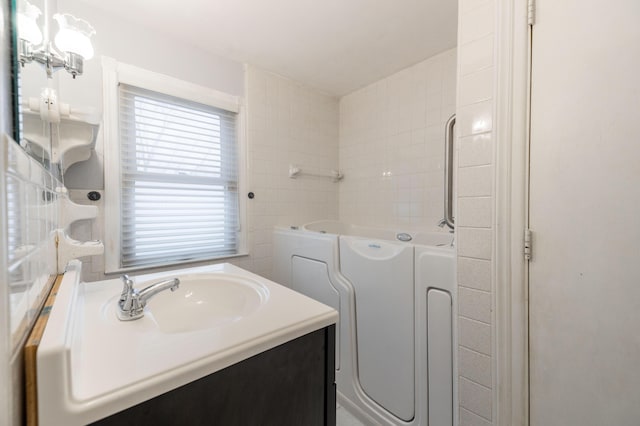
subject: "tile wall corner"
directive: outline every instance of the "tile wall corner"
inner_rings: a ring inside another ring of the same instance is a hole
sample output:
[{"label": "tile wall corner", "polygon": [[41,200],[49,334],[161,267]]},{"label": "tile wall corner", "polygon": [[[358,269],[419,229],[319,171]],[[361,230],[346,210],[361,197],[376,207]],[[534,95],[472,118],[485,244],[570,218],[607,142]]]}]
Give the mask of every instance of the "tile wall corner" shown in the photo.
[{"label": "tile wall corner", "polygon": [[444,154],[444,124],[455,111],[456,87],[456,49],[450,49],[343,97],[340,101],[340,167],[346,176],[340,185],[339,205],[341,221],[367,226],[425,230],[443,232],[436,225],[443,216]]},{"label": "tile wall corner", "polygon": [[248,111],[247,172],[248,184],[246,190],[254,193],[255,197],[247,202],[249,257],[231,262],[268,278],[272,277],[273,230],[275,226],[299,225],[313,221],[327,219],[338,219],[338,184],[330,179],[307,176],[292,179],[288,177],[289,164],[310,171],[328,172],[338,168],[338,131],[339,111],[337,99],[289,79],[248,65],[246,90]]}]

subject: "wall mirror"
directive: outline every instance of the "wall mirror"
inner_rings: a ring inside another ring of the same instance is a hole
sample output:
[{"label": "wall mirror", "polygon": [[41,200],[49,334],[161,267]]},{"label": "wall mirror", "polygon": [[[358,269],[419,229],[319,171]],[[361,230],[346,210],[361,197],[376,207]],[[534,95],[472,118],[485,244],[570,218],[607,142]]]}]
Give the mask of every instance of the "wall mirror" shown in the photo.
[{"label": "wall mirror", "polygon": [[[7,152],[8,169],[6,173],[8,290],[10,303],[10,323],[14,346],[20,341],[34,319],[35,309],[41,302],[58,271],[56,260],[55,235],[57,226],[59,195],[56,190],[63,178],[65,153],[69,148],[62,149],[61,139],[75,144],[78,134],[84,132],[85,139],[95,139],[95,126],[76,126],[77,113],[61,101],[59,87],[61,79],[74,79],[83,73],[83,60],[92,54],[92,48],[88,40],[93,30],[85,22],[67,14],[57,14],[56,0],[16,0],[11,2],[13,129],[11,137],[18,143],[10,143]],[[76,153],[75,157],[81,161],[83,156]]]},{"label": "wall mirror", "polygon": [[38,56],[42,46],[48,46],[51,11],[47,0],[16,0],[11,2],[12,70],[13,121],[12,137],[17,143],[11,143],[6,151],[8,168],[6,175],[7,229],[7,288],[10,304],[10,325],[13,348],[19,343],[35,318],[35,310],[44,296],[56,273],[54,229],[57,212],[55,188],[59,170],[52,162],[52,128],[48,116],[51,104],[56,100],[57,77],[50,78],[41,62],[45,56]]},{"label": "wall mirror", "polygon": [[44,68],[40,63],[33,61],[29,62],[25,59],[21,60],[21,56],[30,55],[41,46],[45,46],[49,43],[50,11],[46,0],[16,0],[13,13],[15,63],[16,71],[14,75],[14,106],[15,110],[14,138],[28,154],[44,165],[46,169],[55,173],[51,165],[51,125],[44,119],[49,102],[58,100],[48,98],[53,97],[57,90],[57,76],[49,78]]},{"label": "wall mirror", "polygon": [[[98,121],[94,112],[80,109],[65,102],[64,95],[60,90],[61,82],[68,80],[78,81],[82,79],[85,62],[93,57],[92,37],[96,32],[88,22],[69,13],[58,13],[55,0],[15,0],[14,25],[15,42],[14,46],[16,70],[14,86],[15,90],[16,123],[14,137],[27,152],[55,176],[62,179],[64,172],[72,162],[86,160],[95,142]],[[77,148],[87,145],[84,150]]]}]

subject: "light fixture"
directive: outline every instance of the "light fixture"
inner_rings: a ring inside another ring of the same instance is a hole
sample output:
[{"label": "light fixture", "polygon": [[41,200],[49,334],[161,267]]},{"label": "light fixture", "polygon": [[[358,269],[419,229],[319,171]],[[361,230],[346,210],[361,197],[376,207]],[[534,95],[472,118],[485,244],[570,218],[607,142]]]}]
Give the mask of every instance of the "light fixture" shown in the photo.
[{"label": "light fixture", "polygon": [[59,29],[54,39],[56,47],[63,53],[59,53],[47,42],[41,46],[43,36],[37,22],[41,12],[39,8],[25,0],[20,2],[17,17],[19,62],[23,65],[35,61],[45,66],[48,78],[52,78],[53,73],[61,68],[65,68],[74,78],[78,75],[82,75],[84,61],[92,58],[94,53],[90,38],[95,34],[95,30],[87,21],[77,18],[70,14],[56,14],[52,17],[59,24]]}]

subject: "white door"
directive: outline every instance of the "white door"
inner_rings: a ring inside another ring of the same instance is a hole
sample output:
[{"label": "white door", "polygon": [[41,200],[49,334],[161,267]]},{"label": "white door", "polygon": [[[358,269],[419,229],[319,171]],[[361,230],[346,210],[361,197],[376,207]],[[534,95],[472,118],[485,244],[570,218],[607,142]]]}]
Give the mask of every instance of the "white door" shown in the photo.
[{"label": "white door", "polygon": [[534,234],[533,258],[530,265],[530,417],[532,426],[640,425],[640,0],[536,0],[536,23],[533,28],[530,226]]}]

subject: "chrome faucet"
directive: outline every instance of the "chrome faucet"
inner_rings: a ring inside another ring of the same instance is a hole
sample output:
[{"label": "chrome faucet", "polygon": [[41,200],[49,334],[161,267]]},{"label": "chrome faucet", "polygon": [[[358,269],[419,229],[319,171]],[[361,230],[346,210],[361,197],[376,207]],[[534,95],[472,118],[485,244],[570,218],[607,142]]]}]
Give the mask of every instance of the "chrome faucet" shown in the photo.
[{"label": "chrome faucet", "polygon": [[[437,224],[438,227],[443,228],[444,228],[445,225],[449,226],[449,233],[454,233],[454,228],[448,223],[446,218],[442,218]],[[453,242],[452,245],[453,247]]]},{"label": "chrome faucet", "polygon": [[179,288],[180,280],[176,278],[161,281],[150,285],[141,290],[133,289],[133,281],[126,274],[121,277],[124,285],[118,304],[117,315],[120,320],[125,321],[138,319],[144,316],[144,308],[150,298],[163,291],[169,289],[173,291]]}]

